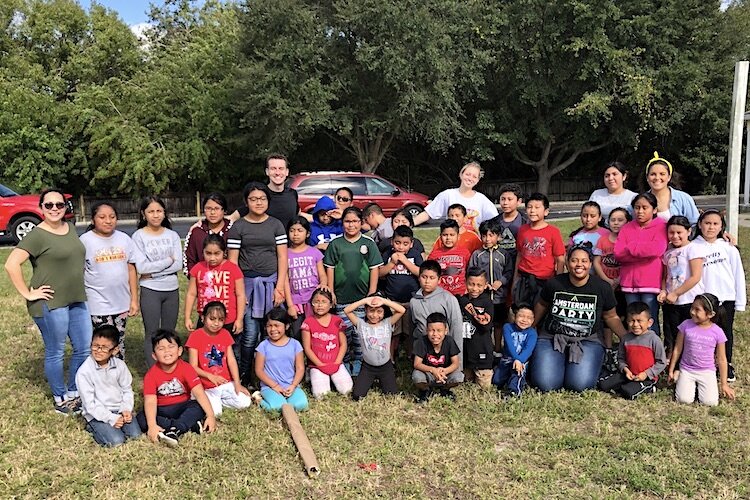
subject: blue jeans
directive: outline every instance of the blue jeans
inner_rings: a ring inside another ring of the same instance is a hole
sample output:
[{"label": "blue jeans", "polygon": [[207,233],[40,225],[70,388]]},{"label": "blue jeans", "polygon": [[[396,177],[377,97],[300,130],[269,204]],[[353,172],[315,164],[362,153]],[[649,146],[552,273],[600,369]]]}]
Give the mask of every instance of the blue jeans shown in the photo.
[{"label": "blue jeans", "polygon": [[260,391],[263,398],[260,404],[264,410],[274,412],[280,412],[283,404],[287,403],[293,406],[295,411],[299,412],[307,410],[309,406],[307,398],[304,392],[301,388],[297,387],[289,397],[287,398],[267,386]]},{"label": "blue jeans", "polygon": [[[202,408],[198,402],[194,400],[189,400],[186,402],[161,406],[157,406],[157,410],[156,421],[157,425],[168,431],[172,427],[183,433],[187,432],[200,420],[206,417]],[[142,431],[147,433],[148,427],[145,411],[141,411],[136,415],[136,419]]]},{"label": "blue jeans", "polygon": [[[75,377],[78,369],[90,353],[90,346],[92,338],[92,325],[86,302],[76,302],[67,306],[50,310],[45,302],[43,306],[43,316],[33,318],[41,332],[44,344],[45,358],[44,365],[45,375],[53,395],[58,398],[64,398],[67,392],[77,392]],[[63,360],[65,350],[66,338],[70,338],[72,349],[66,388]]]},{"label": "blue jeans", "polygon": [[261,335],[261,320],[252,317],[251,308],[247,307],[243,319],[243,331],[239,338],[240,348],[240,356],[238,360],[238,365],[240,377],[243,382],[248,382],[254,371],[254,356],[256,347],[258,346]]},{"label": "blue jeans", "polygon": [[119,429],[114,427],[108,423],[96,420],[92,420],[86,423],[86,428],[92,435],[95,441],[102,446],[109,447],[114,447],[122,444],[128,439],[136,438],[142,434],[140,427],[135,418],[130,423],[126,423]]},{"label": "blue jeans", "polygon": [[583,357],[580,363],[572,363],[567,361],[567,352],[559,352],[554,349],[552,339],[538,338],[532,358],[529,363],[529,377],[532,384],[543,392],[555,391],[563,388],[572,391],[579,392],[596,387],[604,356],[604,347],[599,343],[591,341],[582,341]]},{"label": "blue jeans", "polygon": [[[361,369],[362,357],[362,348],[359,341],[359,336],[356,334],[355,329],[348,317],[343,311],[348,304],[337,304],[335,307],[335,312],[342,320],[346,328],[345,332],[347,341],[348,349],[343,361],[344,365],[348,368],[350,374],[354,377],[358,376]],[[365,310],[363,305],[354,310],[354,314],[363,322],[365,319]]]},{"label": "blue jeans", "polygon": [[628,305],[634,302],[641,301],[647,304],[654,322],[651,328],[658,336],[660,336],[659,317],[658,318],[659,308],[659,304],[656,299],[657,295],[653,293],[625,293],[625,298]]}]

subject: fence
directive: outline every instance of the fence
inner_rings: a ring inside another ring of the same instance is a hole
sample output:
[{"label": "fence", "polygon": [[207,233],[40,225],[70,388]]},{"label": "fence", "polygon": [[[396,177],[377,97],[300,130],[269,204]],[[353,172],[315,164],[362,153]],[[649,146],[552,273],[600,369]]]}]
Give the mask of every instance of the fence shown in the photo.
[{"label": "fence", "polygon": [[[550,183],[548,195],[551,201],[575,201],[588,199],[593,190],[604,187],[601,177],[597,176],[582,178],[553,178]],[[505,179],[501,180],[482,180],[478,189],[490,199],[496,202],[499,198],[501,185],[508,183],[518,183],[524,193],[531,193],[537,190],[537,181],[533,179]],[[437,183],[412,185],[414,190],[432,197],[447,187]]]}]

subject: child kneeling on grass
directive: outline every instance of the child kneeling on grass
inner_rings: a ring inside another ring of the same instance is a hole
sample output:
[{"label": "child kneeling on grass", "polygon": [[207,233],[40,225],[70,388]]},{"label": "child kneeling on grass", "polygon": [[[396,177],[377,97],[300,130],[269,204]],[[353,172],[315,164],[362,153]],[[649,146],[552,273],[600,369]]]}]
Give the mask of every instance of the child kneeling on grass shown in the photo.
[{"label": "child kneeling on grass", "polygon": [[266,314],[265,318],[267,338],[259,344],[256,350],[255,365],[255,372],[260,382],[262,400],[260,404],[263,409],[273,412],[280,412],[283,404],[288,403],[298,412],[308,410],[308,401],[306,395],[299,386],[304,376],[305,369],[303,348],[299,341],[288,336],[292,319],[283,308],[275,307]]},{"label": "child kneeling on grass", "polygon": [[452,337],[445,337],[448,330],[448,321],[443,313],[432,313],[426,319],[426,335],[414,340],[414,370],[412,374],[412,380],[419,391],[416,402],[426,402],[436,388],[440,395],[454,401],[456,397],[450,389],[463,381],[464,377],[461,371],[459,357],[461,351]]},{"label": "child kneeling on grass", "polygon": [[531,305],[525,304],[519,304],[514,307],[514,323],[506,323],[503,327],[503,335],[504,343],[502,356],[498,359],[498,364],[493,375],[493,384],[497,385],[499,392],[506,388],[512,396],[520,396],[527,383],[526,379],[528,361],[533,353],[537,339],[537,330],[533,327],[534,313]]},{"label": "child kneeling on grass", "polygon": [[645,302],[638,301],[627,305],[627,324],[630,329],[620,342],[618,348],[619,372],[599,380],[599,388],[604,391],[617,391],[625,398],[633,400],[642,394],[656,392],[656,387],[658,376],[667,366],[665,349],[660,339],[651,328],[654,322],[649,307]]},{"label": "child kneeling on grass", "polygon": [[204,306],[202,318],[203,327],[196,330],[191,333],[186,343],[188,349],[189,363],[197,371],[216,418],[221,415],[223,407],[238,409],[248,408],[252,403],[248,390],[241,384],[238,366],[233,349],[234,341],[231,334],[224,327],[226,319],[226,309],[223,303],[219,301],[211,301]]},{"label": "child kneeling on grass", "polygon": [[82,414],[86,420],[86,429],[90,432],[97,443],[106,447],[118,446],[127,440],[141,435],[141,431],[133,416],[134,395],[132,389],[132,375],[123,361],[117,358],[120,334],[115,325],[103,324],[94,329],[91,347],[91,353],[81,366],[76,374],[76,381],[82,405]]},{"label": "child kneeling on grass", "polygon": [[[391,359],[390,350],[393,327],[400,319],[406,311],[402,304],[386,299],[379,295],[371,295],[355,303],[348,305],[344,310],[355,328],[355,333],[358,337],[363,350],[363,359],[361,371],[354,385],[352,396],[355,401],[365,397],[376,379],[380,380],[381,393],[386,394],[397,394],[398,390],[394,365]],[[360,320],[353,312],[363,304],[365,308],[365,320]],[[386,317],[386,307],[390,308],[392,314],[390,318]]]},{"label": "child kneeling on grass", "polygon": [[152,337],[153,358],[156,362],[146,373],[143,380],[144,408],[137,416],[137,422],[152,442],[161,441],[170,446],[176,446],[180,438],[189,431],[200,433],[213,431],[216,425],[214,413],[195,369],[181,358],[183,350],[180,339],[175,332],[159,328]]}]

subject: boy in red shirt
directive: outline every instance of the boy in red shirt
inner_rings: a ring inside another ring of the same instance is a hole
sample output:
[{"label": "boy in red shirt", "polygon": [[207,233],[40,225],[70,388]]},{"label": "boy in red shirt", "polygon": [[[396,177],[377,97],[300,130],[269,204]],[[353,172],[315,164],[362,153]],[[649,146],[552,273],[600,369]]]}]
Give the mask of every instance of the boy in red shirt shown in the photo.
[{"label": "boy in red shirt", "polygon": [[[482,248],[482,242],[478,235],[472,230],[466,228],[465,224],[467,213],[466,208],[462,205],[457,203],[449,206],[447,213],[447,220],[455,220],[459,228],[459,232],[456,246],[463,247],[467,249],[470,255],[476,250]],[[433,250],[438,249],[443,249],[442,244],[441,237],[438,237],[433,246]]]},{"label": "boy in red shirt", "polygon": [[457,244],[459,235],[459,225],[455,220],[447,219],[440,226],[440,240],[442,244],[440,248],[434,248],[429,255],[428,259],[437,261],[440,265],[442,272],[440,278],[440,286],[453,295],[462,295],[466,293],[466,281],[465,274],[471,255],[468,249]]},{"label": "boy in red shirt", "polygon": [[[142,431],[147,433],[152,442],[162,441],[170,446],[176,446],[180,437],[191,430],[198,433],[214,431],[216,425],[214,413],[195,369],[186,362],[181,359],[182,351],[181,341],[174,331],[160,329],[152,336],[153,356],[156,362],[148,371],[143,379],[144,408],[136,417]],[[190,399],[191,393],[195,400]]]},{"label": "boy in red shirt", "polygon": [[559,229],[547,223],[544,218],[549,215],[549,200],[543,193],[532,193],[526,201],[526,212],[530,222],[521,226],[516,241],[518,253],[512,291],[514,304],[526,303],[534,305],[545,282],[557,274],[564,272],[565,258],[565,246]]}]

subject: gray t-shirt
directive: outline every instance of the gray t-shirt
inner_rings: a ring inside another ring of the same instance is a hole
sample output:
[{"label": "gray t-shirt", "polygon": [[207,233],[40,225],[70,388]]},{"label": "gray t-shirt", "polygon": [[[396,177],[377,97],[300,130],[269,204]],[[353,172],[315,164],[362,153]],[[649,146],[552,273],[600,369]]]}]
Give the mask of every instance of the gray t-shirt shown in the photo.
[{"label": "gray t-shirt", "polygon": [[386,318],[376,325],[369,324],[364,320],[360,320],[357,325],[356,330],[362,349],[364,362],[372,366],[381,366],[387,363],[391,359],[390,352],[390,346],[393,329],[390,319]]},{"label": "gray t-shirt", "polygon": [[137,248],[129,236],[121,231],[116,231],[109,237],[98,235],[93,231],[88,231],[79,238],[86,249],[84,276],[84,282],[87,298],[87,303],[90,314],[98,316],[119,314],[129,310],[131,297],[129,285],[129,264],[135,264]]},{"label": "gray t-shirt", "polygon": [[588,201],[596,201],[600,206],[604,224],[607,225],[610,212],[614,209],[620,207],[625,208],[632,215],[632,210],[631,203],[633,198],[638,194],[630,190],[626,189],[618,195],[611,195],[606,188],[604,188],[593,191]]},{"label": "gray t-shirt", "polygon": [[277,247],[282,245],[287,246],[287,237],[285,229],[281,222],[275,218],[270,216],[262,222],[250,222],[244,218],[237,220],[229,231],[228,235],[227,246],[229,250],[239,250],[238,264],[245,277],[270,276],[278,271],[278,260]]},{"label": "gray t-shirt", "polygon": [[145,232],[144,229],[138,229],[131,238],[140,251],[137,255],[136,266],[139,274],[151,274],[150,278],[140,280],[140,286],[155,291],[170,291],[177,290],[179,286],[177,274],[182,268],[182,249],[179,235],[174,230],[166,229],[160,234],[156,235]]}]

